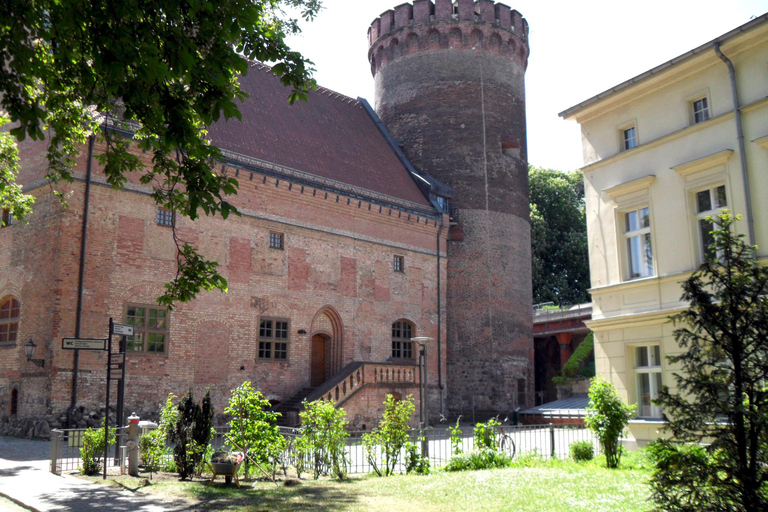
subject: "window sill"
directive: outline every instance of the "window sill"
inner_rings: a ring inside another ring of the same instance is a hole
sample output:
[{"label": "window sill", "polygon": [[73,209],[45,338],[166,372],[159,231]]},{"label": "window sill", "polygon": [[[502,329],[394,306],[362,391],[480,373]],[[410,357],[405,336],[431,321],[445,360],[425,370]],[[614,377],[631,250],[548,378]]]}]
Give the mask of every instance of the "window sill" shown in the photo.
[{"label": "window sill", "polygon": [[[150,352],[144,351],[128,350],[124,353],[126,353],[128,357],[136,356],[147,357],[163,357],[168,358],[168,352]],[[119,353],[113,351],[113,354]]]},{"label": "window sill", "polygon": [[628,421],[630,425],[646,426],[657,425],[666,425],[668,421],[666,421],[661,418],[637,418]]},{"label": "window sill", "polygon": [[264,358],[256,358],[255,361],[257,363],[277,363],[288,364],[290,360],[286,359],[282,359]]},{"label": "window sill", "polygon": [[0,348],[13,348],[17,346],[17,342],[2,342],[4,343],[0,343]]}]

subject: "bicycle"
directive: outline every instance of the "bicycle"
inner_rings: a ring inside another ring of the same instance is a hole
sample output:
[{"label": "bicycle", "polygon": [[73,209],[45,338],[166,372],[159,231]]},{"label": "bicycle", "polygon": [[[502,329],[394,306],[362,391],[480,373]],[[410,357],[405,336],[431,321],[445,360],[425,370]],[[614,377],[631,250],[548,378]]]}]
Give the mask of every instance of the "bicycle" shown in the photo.
[{"label": "bicycle", "polygon": [[504,432],[503,428],[499,427],[499,451],[509,457],[510,460],[514,459],[516,451],[516,446],[513,439],[509,434]]}]

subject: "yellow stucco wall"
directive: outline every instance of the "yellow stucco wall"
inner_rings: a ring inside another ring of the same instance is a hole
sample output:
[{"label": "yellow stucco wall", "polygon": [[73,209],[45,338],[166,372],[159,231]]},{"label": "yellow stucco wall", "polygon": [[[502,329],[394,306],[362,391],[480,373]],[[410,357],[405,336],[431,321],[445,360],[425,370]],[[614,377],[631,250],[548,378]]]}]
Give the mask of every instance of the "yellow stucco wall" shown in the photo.
[{"label": "yellow stucco wall", "polygon": [[[659,343],[662,354],[662,383],[674,388],[673,369],[663,357],[680,351],[673,337],[673,327],[667,318],[682,308],[680,284],[701,261],[699,235],[695,215],[695,192],[716,185],[725,184],[729,210],[745,215],[746,203],[730,80],[727,68],[711,47],[694,56],[683,59],[646,78],[568,114],[582,126],[585,188],[594,320],[589,325],[595,332],[596,373],[611,381],[630,404],[638,401],[633,347]],[[768,257],[768,157],[768,22],[764,22],[722,42],[722,51],[735,65],[743,122],[755,230],[760,258]],[[650,209],[650,229],[654,263],[652,277],[628,279],[623,220],[624,211],[646,206]],[[641,420],[630,424],[631,441],[641,445],[659,436],[663,422]],[[705,95],[709,100],[710,119],[693,125],[690,101]],[[634,125],[640,146],[622,152],[621,129]],[[739,231],[747,233],[746,220],[736,224]]]}]

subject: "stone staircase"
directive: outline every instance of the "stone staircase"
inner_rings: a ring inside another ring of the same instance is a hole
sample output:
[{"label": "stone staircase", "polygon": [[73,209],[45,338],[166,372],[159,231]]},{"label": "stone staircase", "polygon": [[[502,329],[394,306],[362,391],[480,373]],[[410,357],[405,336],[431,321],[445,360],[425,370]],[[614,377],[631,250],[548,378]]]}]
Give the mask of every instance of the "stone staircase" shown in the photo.
[{"label": "stone staircase", "polygon": [[277,420],[277,425],[284,426],[293,427],[299,424],[298,414],[302,409],[301,405],[303,400],[313,392],[316,388],[309,387],[301,389],[288,399],[281,402],[272,407],[272,411],[282,414]]}]

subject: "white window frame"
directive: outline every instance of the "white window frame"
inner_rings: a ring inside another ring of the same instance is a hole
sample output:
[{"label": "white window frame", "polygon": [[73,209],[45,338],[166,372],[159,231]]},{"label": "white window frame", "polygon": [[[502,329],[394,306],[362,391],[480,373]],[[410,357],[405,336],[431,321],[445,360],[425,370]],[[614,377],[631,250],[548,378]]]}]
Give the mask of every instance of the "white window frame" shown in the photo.
[{"label": "white window frame", "polygon": [[699,226],[699,220],[711,214],[717,214],[719,210],[712,210],[698,214],[697,193],[704,190],[716,188],[721,185],[725,186],[728,208],[733,211],[734,198],[732,194],[733,187],[730,181],[728,162],[735,152],[730,148],[704,157],[672,167],[684,181],[684,187],[689,226],[690,240],[691,268],[695,268],[705,260],[705,254]]},{"label": "white window frame", "polygon": [[[706,217],[717,217],[723,210],[728,208],[729,203],[728,196],[728,187],[723,183],[717,183],[707,187],[693,191],[694,216],[698,238],[698,244],[699,258],[702,262],[709,256],[702,229],[702,223],[708,223],[714,229],[714,222],[707,222]],[[699,211],[699,205],[698,201],[699,195],[705,192],[709,193],[710,209]],[[718,195],[717,190],[722,187],[725,195],[725,203],[721,204],[718,201]],[[716,257],[721,257],[719,251]]]},{"label": "white window frame", "polygon": [[[649,205],[645,204],[621,212],[621,217],[624,241],[623,245],[626,279],[629,280],[655,276],[655,266],[653,254],[653,243],[651,233],[651,214]],[[637,263],[640,270],[639,274],[635,275],[632,270],[635,263],[631,246],[631,241],[637,239],[640,246],[639,260]],[[632,212],[636,214],[638,222],[638,228],[630,230],[628,225],[629,217]],[[643,211],[647,211],[648,226],[642,226],[639,223]],[[646,246],[646,241],[650,248],[650,261],[648,261],[648,255],[647,250],[643,250]]]},{"label": "white window frame", "polygon": [[[619,151],[622,152],[633,149],[639,145],[639,141],[637,123],[636,118],[621,124],[616,127],[619,146]],[[633,130],[633,137],[629,140],[627,137],[627,133],[629,130]],[[631,139],[632,143],[628,144]]]},{"label": "white window frame", "polygon": [[711,117],[709,103],[708,98],[705,96],[691,102],[693,120],[694,124],[697,124],[709,120]]},{"label": "white window frame", "polygon": [[[702,123],[712,119],[713,115],[713,111],[711,97],[708,86],[689,94],[685,97],[687,113],[689,125],[694,125]],[[697,103],[704,101],[705,104],[703,108],[697,108]],[[697,119],[697,114],[701,113],[704,115]]]},{"label": "white window frame", "polygon": [[[648,343],[650,344],[635,345],[631,346],[632,354],[635,391],[635,398],[637,406],[637,418],[658,419],[662,417],[662,412],[660,407],[650,402],[657,398],[663,384],[663,356],[661,343]],[[640,382],[641,377],[647,375],[648,377],[649,401],[648,410],[644,410],[643,397],[643,387]],[[645,350],[647,354],[647,359],[649,363],[656,363],[643,366],[639,366],[638,351]],[[658,361],[653,361],[651,356],[655,353],[652,348],[658,347]],[[659,374],[659,381],[654,377]]]},{"label": "white window frame", "polygon": [[[647,175],[642,177],[604,189],[603,192],[613,199],[615,210],[614,224],[617,249],[617,260],[619,280],[623,282],[635,279],[640,279],[640,277],[633,278],[628,271],[630,263],[628,251],[625,224],[625,213],[646,207],[649,209],[649,225],[652,251],[656,245],[655,241],[653,221],[654,217],[650,191],[650,187],[655,181],[655,175]],[[653,273],[647,277],[657,276],[657,258],[653,260]]]}]

